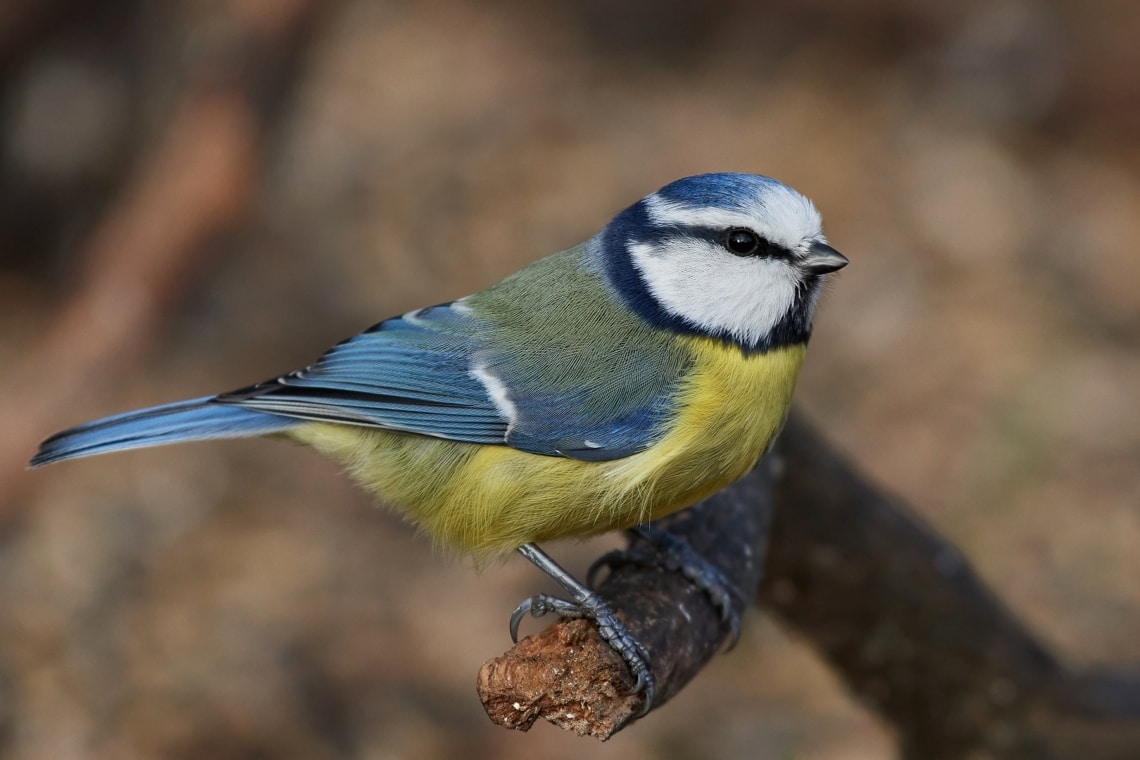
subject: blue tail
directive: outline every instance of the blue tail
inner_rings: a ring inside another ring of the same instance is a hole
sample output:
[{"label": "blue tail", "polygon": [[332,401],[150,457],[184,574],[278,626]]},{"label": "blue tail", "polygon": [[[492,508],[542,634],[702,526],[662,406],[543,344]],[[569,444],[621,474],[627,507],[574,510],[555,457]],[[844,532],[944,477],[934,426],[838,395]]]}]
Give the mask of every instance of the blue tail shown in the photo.
[{"label": "blue tail", "polygon": [[29,466],[36,467],[59,461],[107,452],[204,439],[250,437],[280,432],[302,424],[302,420],[251,410],[227,404],[211,403],[213,397],[203,397],[134,411],[93,421],[58,433],[44,441]]}]

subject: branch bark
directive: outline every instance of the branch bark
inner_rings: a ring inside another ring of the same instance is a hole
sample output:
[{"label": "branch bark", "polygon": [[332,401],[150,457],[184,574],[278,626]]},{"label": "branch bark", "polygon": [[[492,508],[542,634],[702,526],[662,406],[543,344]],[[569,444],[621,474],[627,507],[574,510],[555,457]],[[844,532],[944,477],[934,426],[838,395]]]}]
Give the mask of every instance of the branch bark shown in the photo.
[{"label": "branch bark", "polygon": [[953,546],[896,499],[882,493],[864,479],[801,416],[793,415],[779,442],[785,470],[778,482],[770,555],[758,600],[814,645],[857,697],[896,727],[904,757],[936,760],[974,756],[1042,760],[1080,757],[1085,760],[1124,760],[1140,753],[1140,671],[1082,673],[1071,670],[1008,610]]},{"label": "branch bark", "polygon": [[[640,710],[641,696],[630,694],[633,684],[626,666],[586,620],[561,621],[535,636],[525,638],[507,653],[483,664],[476,686],[490,718],[501,726],[527,731],[540,716],[575,733],[607,739],[630,722]],[[596,590],[616,607],[630,631],[648,649],[657,689],[655,708],[665,703],[698,673],[723,644],[728,632],[706,593],[678,574],[625,564],[615,569]],[[731,491],[725,490],[697,506],[660,521],[658,525],[683,538],[718,569],[743,596],[733,601],[739,616],[759,584],[771,513],[772,482],[766,467],[760,467]],[[633,548],[640,549],[642,540],[636,537]]]},{"label": "branch bark", "polygon": [[[857,697],[896,727],[904,757],[926,760],[984,757],[1017,760],[1123,760],[1136,757],[1140,741],[1140,672],[1125,670],[1081,673],[1066,668],[993,594],[958,551],[899,502],[872,487],[799,415],[793,413],[774,453],[749,475],[676,520],[691,532],[707,521],[723,536],[735,533],[734,520],[765,520],[775,504],[766,574],[756,598],[820,651]],[[580,733],[606,738],[626,723],[636,703],[626,697],[630,683],[621,662],[582,621],[557,623],[532,641],[483,666],[479,687],[489,714],[503,725],[525,729],[539,716]],[[716,619],[702,595],[681,578],[631,571],[628,583],[599,590],[628,614],[627,624],[650,648],[655,673],[674,695],[701,667],[716,648]],[[560,697],[565,677],[577,671],[550,666],[570,648],[580,660],[611,662],[610,677],[591,670],[587,688],[572,691],[581,704]],[[714,542],[713,562],[728,572],[751,551],[761,557],[766,530],[735,546]],[[674,672],[666,663],[681,660],[689,665]],[[695,609],[691,626],[677,620]],[[564,718],[573,703],[575,720]],[[502,669],[507,677],[490,678]]]}]

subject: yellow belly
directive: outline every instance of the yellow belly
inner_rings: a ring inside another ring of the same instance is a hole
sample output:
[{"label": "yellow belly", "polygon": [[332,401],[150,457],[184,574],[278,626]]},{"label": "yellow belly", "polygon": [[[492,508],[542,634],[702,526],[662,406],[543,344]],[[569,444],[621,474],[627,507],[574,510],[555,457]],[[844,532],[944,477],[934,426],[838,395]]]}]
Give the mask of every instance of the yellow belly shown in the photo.
[{"label": "yellow belly", "polygon": [[609,462],[589,462],[526,453],[504,446],[483,446],[336,424],[316,423],[296,428],[290,435],[344,463],[356,479],[400,511],[436,541],[480,557],[510,551],[522,544],[563,537],[583,537],[622,528],[672,513],[712,494],[747,473],[779,431],[785,419],[805,346],[791,346],[747,358],[738,350],[707,339],[687,338],[696,363],[684,383],[676,420],[659,442],[644,452]]}]

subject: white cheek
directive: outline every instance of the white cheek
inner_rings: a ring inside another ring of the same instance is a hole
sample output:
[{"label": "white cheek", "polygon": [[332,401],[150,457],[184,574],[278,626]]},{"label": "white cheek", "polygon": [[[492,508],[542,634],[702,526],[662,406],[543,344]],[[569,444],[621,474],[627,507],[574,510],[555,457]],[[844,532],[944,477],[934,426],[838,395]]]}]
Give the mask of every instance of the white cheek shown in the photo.
[{"label": "white cheek", "polygon": [[758,343],[778,324],[794,305],[800,283],[799,276],[793,267],[780,259],[735,256],[712,243],[689,240],[669,243],[663,246],[636,243],[630,245],[631,256],[647,287],[658,303],[668,312],[685,319],[697,328],[711,332],[725,332],[745,343]]}]

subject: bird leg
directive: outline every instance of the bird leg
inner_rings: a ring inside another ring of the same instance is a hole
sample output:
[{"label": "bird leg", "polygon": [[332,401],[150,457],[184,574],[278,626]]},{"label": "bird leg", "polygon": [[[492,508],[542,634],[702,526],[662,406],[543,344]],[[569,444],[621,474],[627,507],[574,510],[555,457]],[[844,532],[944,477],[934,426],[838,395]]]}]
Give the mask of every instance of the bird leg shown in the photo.
[{"label": "bird leg", "polygon": [[730,630],[728,651],[735,646],[740,636],[740,618],[733,603],[734,599],[742,599],[743,595],[720,570],[692,548],[685,539],[650,523],[645,523],[632,528],[629,532],[642,539],[644,543],[632,545],[625,549],[608,552],[593,563],[587,573],[587,584],[592,587],[599,570],[604,567],[611,569],[623,565],[659,568],[667,572],[676,572],[704,591],[720,614],[722,624]]},{"label": "bird leg", "polygon": [[652,706],[655,694],[655,684],[649,665],[649,653],[631,634],[606,601],[588,587],[580,583],[535,544],[523,544],[518,551],[562,587],[571,596],[570,601],[545,594],[539,594],[523,601],[511,615],[510,628],[512,640],[517,643],[519,622],[528,613],[536,617],[552,612],[566,618],[585,618],[594,622],[603,640],[625,661],[635,678],[634,693],[644,692],[645,698],[639,717],[647,713]]}]

